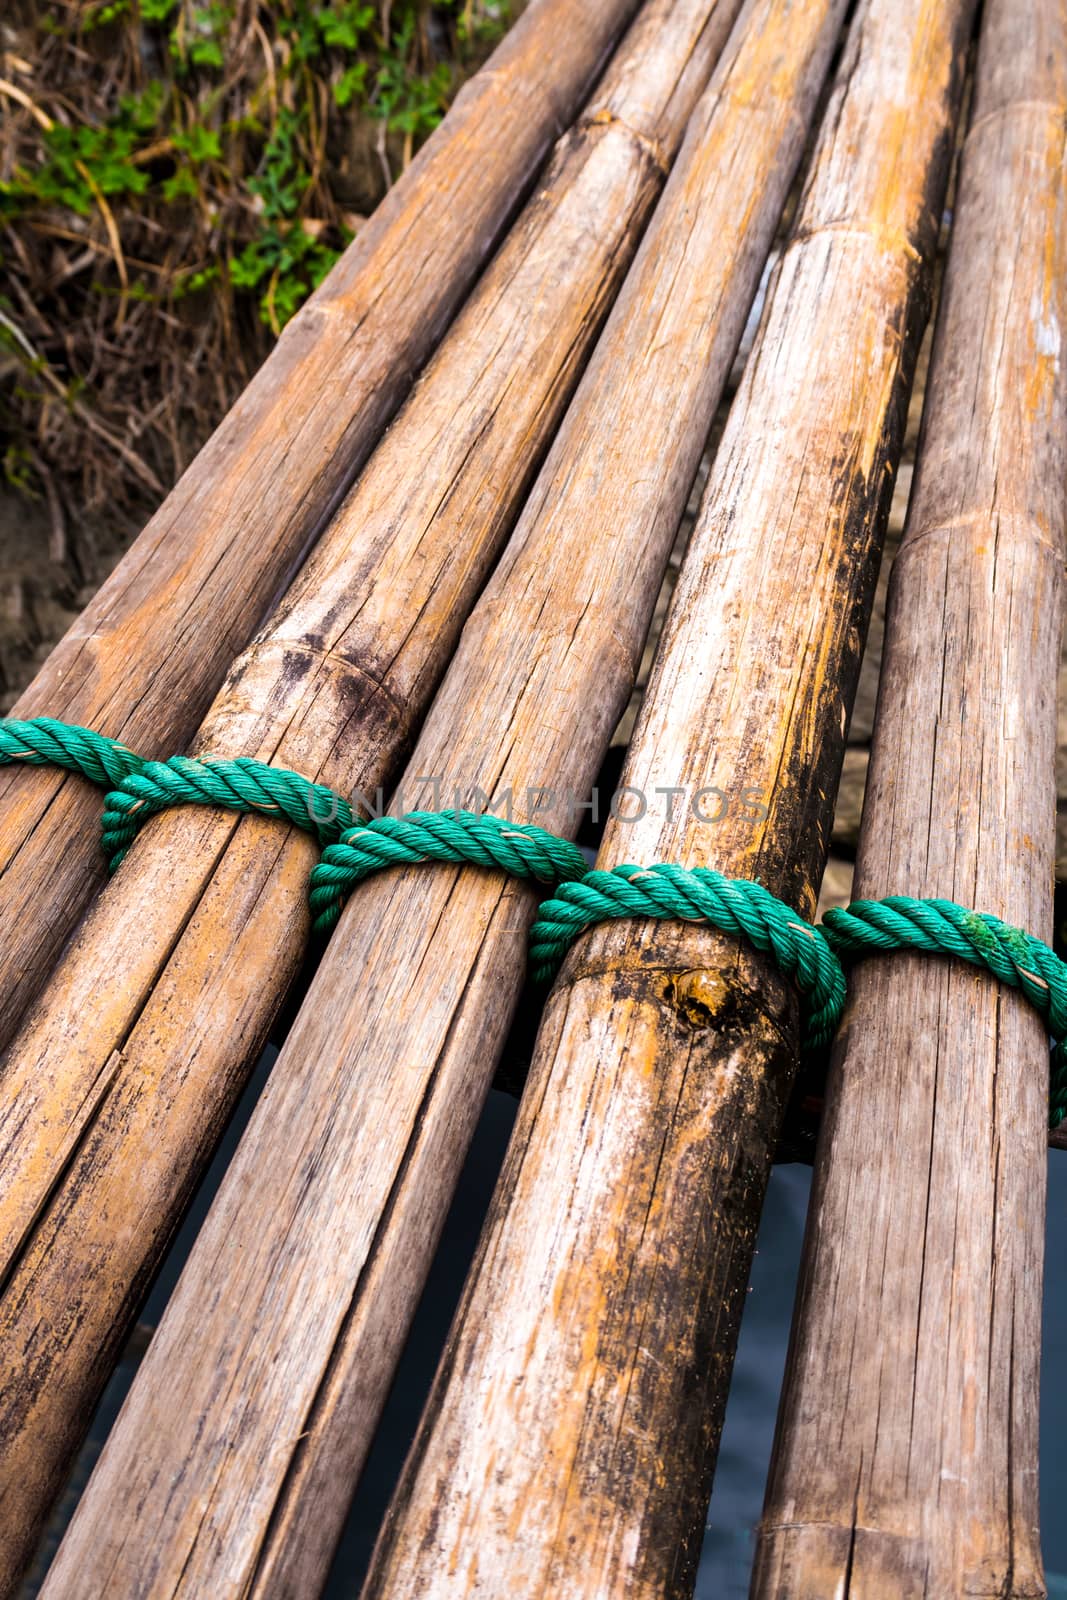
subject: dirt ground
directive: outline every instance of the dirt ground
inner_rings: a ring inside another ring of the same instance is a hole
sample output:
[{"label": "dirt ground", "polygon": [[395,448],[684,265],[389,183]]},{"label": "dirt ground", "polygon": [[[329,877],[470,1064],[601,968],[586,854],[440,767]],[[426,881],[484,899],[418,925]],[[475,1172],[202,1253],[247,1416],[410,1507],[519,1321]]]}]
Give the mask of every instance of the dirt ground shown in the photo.
[{"label": "dirt ground", "polygon": [[81,520],[72,528],[70,518],[56,519],[45,500],[31,500],[10,490],[0,491],[0,714],[6,714],[52,648],[95,593],[138,532],[149,512],[112,519],[102,516]]}]

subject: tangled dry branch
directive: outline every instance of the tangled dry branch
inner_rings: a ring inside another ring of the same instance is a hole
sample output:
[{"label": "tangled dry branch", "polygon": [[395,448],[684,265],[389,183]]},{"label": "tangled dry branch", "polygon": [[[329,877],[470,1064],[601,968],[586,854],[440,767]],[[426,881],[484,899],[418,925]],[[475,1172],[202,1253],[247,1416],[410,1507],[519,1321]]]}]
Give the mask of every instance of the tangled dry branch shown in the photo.
[{"label": "tangled dry branch", "polygon": [[242,388],[276,336],[443,113],[462,78],[483,59],[517,7],[506,0],[96,0],[17,0],[0,25],[0,408],[4,477],[16,487],[45,498],[62,524],[62,506],[139,508],[163,495]]}]

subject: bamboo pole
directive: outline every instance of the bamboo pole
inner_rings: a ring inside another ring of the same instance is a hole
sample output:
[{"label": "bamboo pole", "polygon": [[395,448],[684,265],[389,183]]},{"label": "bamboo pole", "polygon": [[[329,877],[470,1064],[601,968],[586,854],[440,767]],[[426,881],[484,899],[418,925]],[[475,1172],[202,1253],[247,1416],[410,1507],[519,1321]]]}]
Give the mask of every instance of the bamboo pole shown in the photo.
[{"label": "bamboo pole", "polygon": [[[857,964],[824,1116],[795,1331],[758,1554],[755,1596],[1043,1596],[1037,1497],[1038,1401],[1048,1067],[1047,1031],[1023,1001],[988,977],[948,962],[896,957]],[[856,876],[857,898],[899,893],[953,898],[1050,938],[1055,811],[1056,679],[1064,612],[1067,380],[1060,363],[1060,331],[1067,320],[1067,6],[1060,0],[986,0],[976,81],[908,521],[893,575],[883,671]]]},{"label": "bamboo pole", "polygon": [[[532,897],[493,874],[432,869],[368,883],[345,914],[147,1359],[148,1364],[54,1567],[48,1592],[70,1596],[147,1580],[155,1593],[311,1593],[364,1458],[521,981]],[[408,769],[406,804],[415,804],[418,773],[438,773],[470,794],[538,780],[588,786],[629,691],[654,597],[841,22],[841,0],[749,0],[690,130],[666,194],[502,563],[476,610]]]},{"label": "bamboo pole", "polygon": [[[506,1166],[430,1401],[376,1551],[363,1600],[430,1600],[467,1594],[660,1597],[692,1590],[735,1342],[767,1175],[796,1057],[796,996],[770,963],[747,948],[687,924],[622,923],[599,928],[573,950],[549,999]],[[600,863],[675,861],[757,879],[811,917],[830,833],[833,800],[928,291],[973,9],[970,0],[867,0],[857,10],[792,235],[714,462],[622,779],[648,803],[629,825],[609,821]]]},{"label": "bamboo pole", "polygon": [[[0,1396],[0,1573],[11,1583],[78,1443],[138,1302],[300,961],[307,934],[306,883],[316,852],[307,836],[264,819],[190,809],[154,821],[83,925],[5,1058],[0,1084],[0,1362],[15,1374]],[[543,181],[271,624],[236,663],[199,736],[198,749],[276,761],[347,791],[369,793],[393,778],[581,370],[741,0],[648,0],[581,121],[562,141]]]},{"label": "bamboo pole", "polygon": [[[245,393],[11,711],[15,717],[46,715],[95,727],[150,756],[168,757],[191,737],[233,658],[251,637],[366,458],[418,369],[431,352],[528,188],[552,141],[573,117],[593,76],[636,8],[636,0],[534,0],[481,72],[461,92],[452,111],[282,338]],[[0,1044],[6,1044],[101,879],[97,794],[80,780],[52,770],[20,767],[0,770]]]}]

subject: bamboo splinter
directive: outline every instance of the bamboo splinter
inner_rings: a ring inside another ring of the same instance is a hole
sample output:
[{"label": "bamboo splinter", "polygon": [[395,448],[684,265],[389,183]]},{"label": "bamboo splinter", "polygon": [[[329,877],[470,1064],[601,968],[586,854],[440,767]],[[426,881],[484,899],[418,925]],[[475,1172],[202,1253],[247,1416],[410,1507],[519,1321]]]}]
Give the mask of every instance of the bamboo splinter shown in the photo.
[{"label": "bamboo splinter", "polygon": [[[827,1595],[911,1600],[928,1595],[1031,1597],[1045,1594],[1037,1526],[1038,1399],[1048,1067],[1046,1030],[1022,998],[963,964],[896,955],[856,963],[827,1099],[791,1353],[752,1594],[822,1600]],[[1060,354],[1067,309],[1067,9],[1062,0],[986,0],[972,123],[966,143],[907,526],[892,577],[888,628],[855,885],[856,897],[943,896],[995,914],[1044,938],[1051,932],[1055,812],[1056,679],[1064,614],[1063,562],[1067,543],[1067,377]]]},{"label": "bamboo splinter", "polygon": [[[456,310],[527,189],[554,138],[570,122],[597,70],[635,9],[638,0],[536,0],[517,23],[309,302],[287,328],[275,350],[120,564],[11,710],[14,717],[46,716],[87,725],[126,742],[146,756],[170,756],[191,736],[234,657],[250,638],[357,472]],[[0,769],[0,1046],[7,1042],[103,876],[96,826],[99,796],[79,779],[55,771],[22,767]]]},{"label": "bamboo splinter", "polygon": [[[373,1431],[519,987],[533,896],[493,873],[420,868],[366,885],[347,909],[149,1353],[133,1393],[54,1566],[45,1592],[70,1597],[135,1586],[147,1571],[160,1592],[217,1593],[233,1575],[255,1595],[297,1592],[343,1512]],[[583,790],[592,780],[631,683],[655,594],[837,36],[844,0],[749,0],[691,128],[662,202],[502,563],[473,616],[408,770],[412,805],[420,771],[490,791],[540,781]]]}]

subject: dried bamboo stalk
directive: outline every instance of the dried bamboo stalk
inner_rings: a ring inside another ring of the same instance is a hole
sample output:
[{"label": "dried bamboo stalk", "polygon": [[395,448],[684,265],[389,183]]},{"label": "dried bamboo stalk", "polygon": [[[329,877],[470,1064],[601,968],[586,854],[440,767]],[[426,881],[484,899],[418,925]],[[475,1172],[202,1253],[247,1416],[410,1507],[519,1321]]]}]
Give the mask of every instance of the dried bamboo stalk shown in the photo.
[{"label": "dried bamboo stalk", "polygon": [[[49,1592],[70,1595],[146,1579],[154,1592],[206,1593],[233,1585],[254,1594],[310,1592],[321,1571],[322,1528],[335,1529],[364,1457],[520,983],[531,898],[493,874],[437,870],[385,877],[362,890],[344,917],[147,1359],[147,1366],[54,1567]],[[535,773],[578,788],[590,783],[630,687],[656,590],[832,50],[844,6],[837,0],[750,0],[692,125],[667,192],[506,555],[475,613],[413,757],[405,787],[413,805],[420,771],[491,791]]]},{"label": "dried bamboo stalk", "polygon": [[[483,69],[462,91],[452,111],[282,338],[267,362],[112,575],[13,708],[14,716],[46,715],[93,726],[151,756],[169,756],[191,737],[234,656],[247,643],[366,458],[418,369],[431,352],[519,203],[554,138],[570,122],[594,74],[636,8],[636,0],[535,0]],[[103,876],[96,826],[100,798],[78,778],[24,766],[0,772],[0,1045],[7,1042]]]},{"label": "dried bamboo stalk", "polygon": [[[316,852],[308,838],[266,820],[189,810],[156,820],[93,908],[7,1054],[0,1083],[0,1361],[16,1374],[0,1395],[0,1588],[13,1580],[78,1442],[138,1303],[301,958],[307,932],[305,886]],[[200,749],[277,761],[340,787],[370,794],[394,776],[573,386],[680,143],[685,123],[725,41],[741,0],[648,0],[580,124],[565,138],[532,199],[272,623],[235,665],[197,740]]]},{"label": "dried bamboo stalk", "polygon": [[[599,929],[573,951],[549,1000],[515,1134],[472,1275],[432,1395],[378,1547],[364,1596],[427,1600],[470,1594],[655,1597],[690,1593],[762,1197],[796,1052],[795,996],[770,963],[734,942],[684,924],[625,923]],[[622,779],[648,799],[646,815],[608,825],[600,862],[675,860],[759,880],[811,917],[829,837],[836,784],[928,290],[973,8],[969,0],[868,0],[857,12],[797,219],[715,461]]]},{"label": "dried bamboo stalk", "polygon": [[[899,957],[856,965],[845,1028],[838,1045],[818,1159],[795,1333],[752,1592],[822,1600],[822,1596],[1044,1595],[1037,1522],[1038,1398],[1048,1064],[1046,1030],[1021,998],[961,964]],[[897,894],[950,897],[1051,937],[1055,810],[1056,678],[1064,611],[1067,384],[1059,353],[1067,312],[1067,6],[1060,0],[986,0],[971,128],[967,138],[908,521],[896,564],[856,881],[857,896]]]}]

